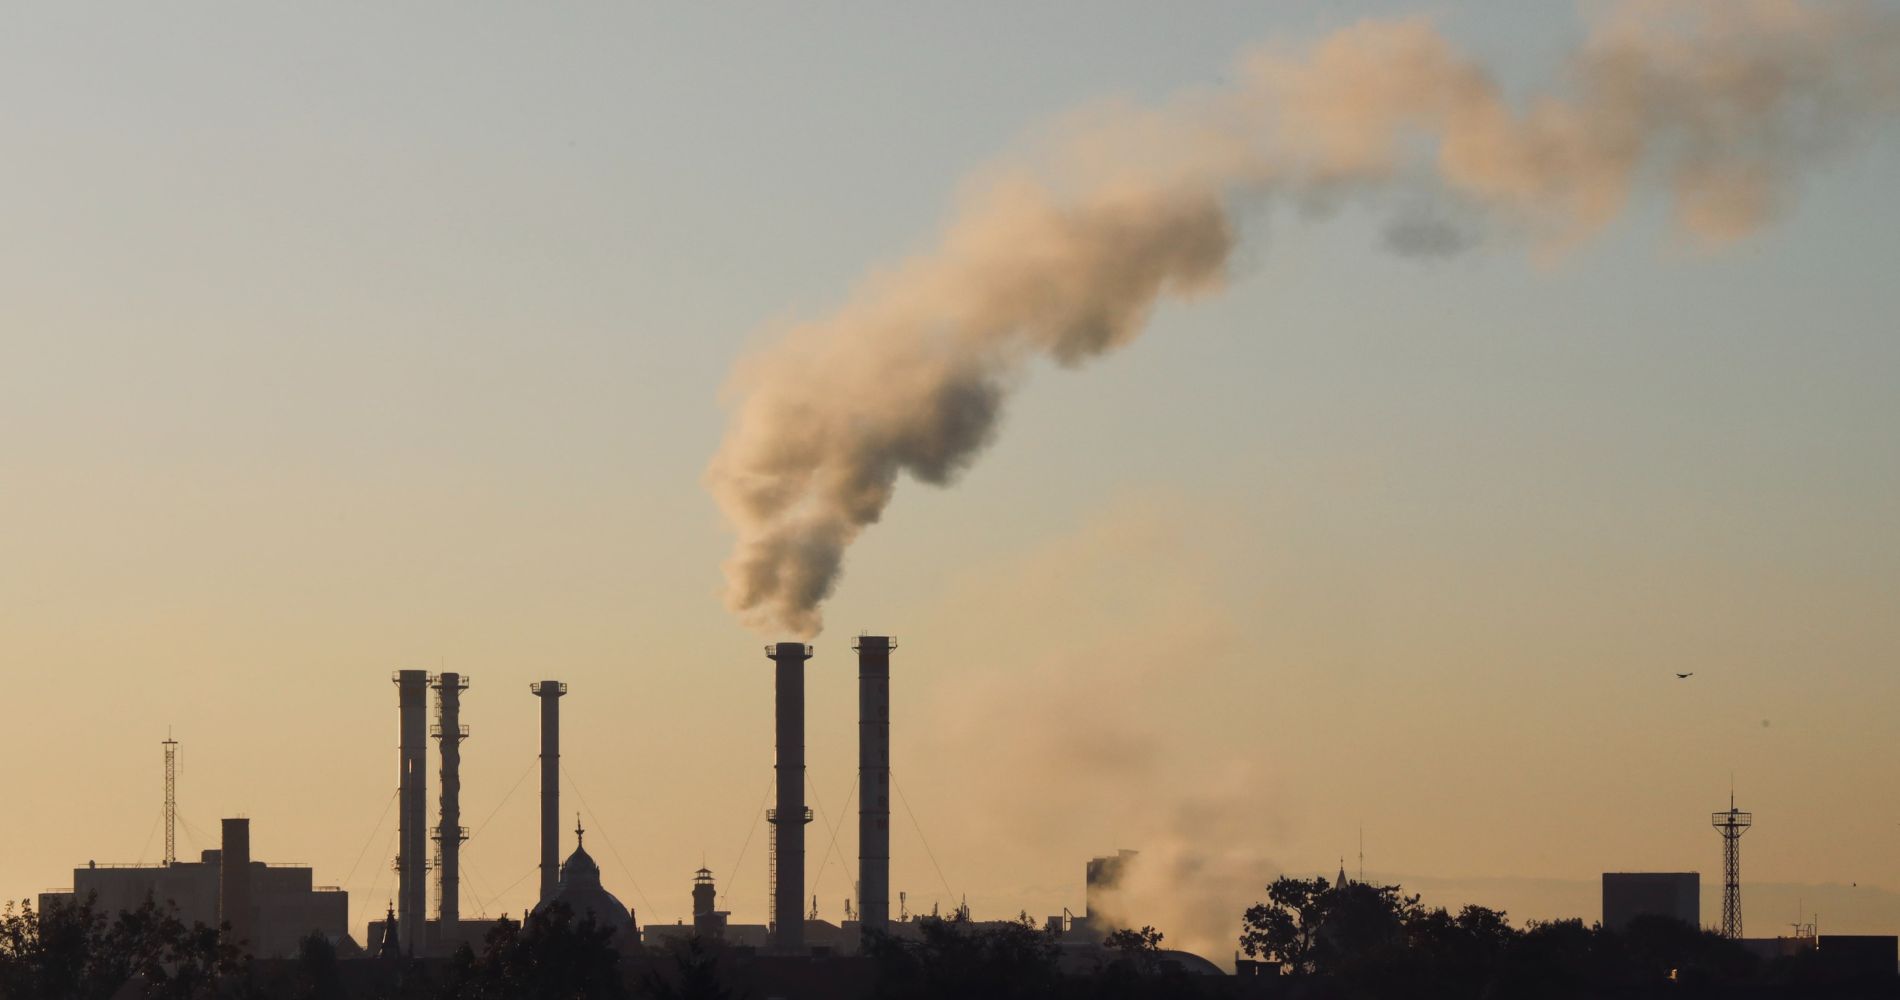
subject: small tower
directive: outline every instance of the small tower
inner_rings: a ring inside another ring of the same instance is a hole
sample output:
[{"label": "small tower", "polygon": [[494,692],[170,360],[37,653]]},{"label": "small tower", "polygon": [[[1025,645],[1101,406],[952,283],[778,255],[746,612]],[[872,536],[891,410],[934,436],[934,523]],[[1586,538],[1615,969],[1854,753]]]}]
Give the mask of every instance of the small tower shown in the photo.
[{"label": "small tower", "polygon": [[1740,891],[1739,839],[1752,825],[1752,813],[1740,811],[1736,808],[1733,789],[1731,789],[1731,801],[1728,811],[1712,813],[1711,823],[1724,840],[1724,890],[1721,934],[1728,939],[1741,939],[1743,931]]},{"label": "small tower", "polygon": [[716,908],[716,888],[712,871],[703,867],[695,872],[692,890],[692,911],[697,925],[699,918],[713,913]]},{"label": "small tower", "polygon": [[692,890],[693,913],[695,933],[702,938],[710,939],[723,937],[728,914],[717,909],[717,892],[713,875],[709,869],[703,867],[695,872]]}]

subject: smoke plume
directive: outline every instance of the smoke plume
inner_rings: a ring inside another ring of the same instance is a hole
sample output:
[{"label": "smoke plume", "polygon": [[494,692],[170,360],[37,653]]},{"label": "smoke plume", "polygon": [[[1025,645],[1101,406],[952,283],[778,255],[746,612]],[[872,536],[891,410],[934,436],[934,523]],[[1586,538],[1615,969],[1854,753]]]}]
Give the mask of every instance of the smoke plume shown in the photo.
[{"label": "smoke plume", "polygon": [[1534,245],[1558,248],[1587,237],[1617,216],[1640,190],[1664,197],[1681,232],[1715,245],[1749,233],[1786,208],[1798,170],[1872,121],[1900,110],[1900,21],[1859,4],[1808,5],[1789,0],[1686,0],[1625,4],[1604,17],[1540,92],[1515,97],[1423,20],[1363,21],[1298,52],[1266,48],[1244,59],[1230,87],[1185,95],[1161,108],[1103,108],[1064,124],[1042,147],[973,181],[935,249],[870,276],[833,315],[797,326],[740,366],[730,385],[737,406],[706,480],[738,537],[726,568],[729,605],[752,624],[814,635],[853,539],[882,516],[902,473],[936,486],[952,483],[994,437],[1007,397],[1037,358],[1074,367],[1137,337],[1159,300],[1218,291],[1227,275],[1240,215],[1279,198],[1304,206],[1426,190],[1468,218],[1398,219],[1387,238],[1400,253],[1449,253],[1500,227],[1527,233]]}]

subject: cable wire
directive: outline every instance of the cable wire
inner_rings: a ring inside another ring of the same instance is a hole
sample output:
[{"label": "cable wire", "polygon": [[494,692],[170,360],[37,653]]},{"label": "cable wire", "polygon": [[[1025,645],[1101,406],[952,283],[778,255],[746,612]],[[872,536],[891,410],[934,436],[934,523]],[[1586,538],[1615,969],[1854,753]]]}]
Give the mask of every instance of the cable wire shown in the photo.
[{"label": "cable wire", "polygon": [[928,857],[936,871],[947,893],[952,900],[959,899],[958,895],[951,888],[938,862],[930,848],[927,840],[901,787],[892,770],[891,780],[910,818]]},{"label": "cable wire", "polygon": [[755,813],[754,822],[749,829],[732,871],[732,877],[727,880],[727,889],[719,894],[721,899],[729,898],[732,886],[738,882],[737,874],[749,847],[749,843],[755,833],[760,821],[765,815],[766,803],[770,799],[776,779],[768,781],[767,786]]},{"label": "cable wire", "polygon": [[[384,856],[393,858],[393,852],[398,835],[400,831],[400,827],[392,829],[385,847]],[[376,895],[376,890],[381,881],[383,871],[382,866],[377,866],[375,876],[372,880],[367,896],[371,899]]]},{"label": "cable wire", "polygon": [[[826,825],[832,832],[831,842],[821,860],[820,868],[813,879],[812,891],[815,895],[821,882],[824,872],[836,847],[841,826],[833,826],[825,815],[825,811],[815,786],[807,775],[807,783],[818,806],[821,817],[825,818]],[[857,780],[855,776],[842,809],[841,817],[848,814],[848,808],[855,794]],[[840,864],[848,876],[856,881],[844,856],[839,855]]]},{"label": "cable wire", "polygon": [[469,837],[465,840],[464,844],[475,839],[495,817],[506,804],[528,775],[537,765],[538,761],[530,761],[502,799]]},{"label": "cable wire", "polygon": [[[539,871],[539,866],[537,865],[505,888],[493,898],[498,900],[510,892],[528,878]],[[532,906],[523,912],[524,922]]]},{"label": "cable wire", "polygon": [[654,908],[639,885],[630,868],[621,857],[611,836],[596,813],[592,810],[578,784],[563,764],[561,769],[589,817],[594,819],[616,860],[620,865],[644,905],[648,907],[650,913],[654,912]]},{"label": "cable wire", "polygon": [[164,812],[161,806],[159,817],[155,818],[137,857],[136,864],[143,866],[144,859],[159,825],[163,821]]},{"label": "cable wire", "polygon": [[365,841],[343,882],[345,886],[349,885],[362,860],[389,813],[390,809],[400,792],[399,788],[392,792],[383,809],[375,825]]}]

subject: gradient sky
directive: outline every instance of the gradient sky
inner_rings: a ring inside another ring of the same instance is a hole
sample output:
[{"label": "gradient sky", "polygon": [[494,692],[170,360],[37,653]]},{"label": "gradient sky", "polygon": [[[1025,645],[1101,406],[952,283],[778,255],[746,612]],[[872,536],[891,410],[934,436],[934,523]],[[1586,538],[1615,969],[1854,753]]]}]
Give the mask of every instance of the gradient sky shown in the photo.
[{"label": "gradient sky", "polygon": [[[319,883],[348,882],[356,931],[391,895],[397,668],[468,673],[463,815],[482,830],[465,851],[466,911],[521,913],[534,892],[534,780],[535,678],[566,679],[565,761],[608,884],[648,922],[686,917],[691,870],[713,868],[739,921],[764,919],[764,829],[751,833],[772,771],[769,663],[717,597],[729,537],[700,482],[726,420],[719,393],[731,364],[779,322],[823,313],[870,267],[929,244],[963,177],[1069,108],[1216,82],[1250,41],[1297,40],[1398,6],[1318,3],[1163,5],[844,5],[642,8],[429,5],[15,8],[0,38],[0,701],[9,711],[0,892],[15,898],[68,883],[72,865],[158,857],[159,745],[169,726],[185,746],[180,809],[198,832],[248,814],[259,858],[313,863]],[[1229,294],[1161,311],[1142,341],[1081,371],[1035,370],[992,452],[951,492],[904,483],[888,517],[856,546],[809,671],[811,778],[854,870],[855,632],[894,634],[894,771],[936,862],[900,811],[892,882],[922,908],[964,893],[980,917],[1080,909],[1083,859],[1124,846],[1201,864],[1242,900],[1277,872],[1329,869],[1364,836],[1374,871],[1450,880],[1590,880],[1603,870],[1720,870],[1708,817],[1734,783],[1759,824],[1744,843],[1751,881],[1857,885],[1881,901],[1822,927],[1895,931],[1899,910],[1900,501],[1899,144],[1889,129],[1803,176],[1794,210],[1755,237],[1714,254],[1685,245],[1647,201],[1598,239],[1551,261],[1506,244],[1423,262],[1383,252],[1377,211],[1255,217]],[[1426,12],[1509,79],[1535,75],[1582,31],[1571,4],[1444,4]],[[822,821],[809,838],[824,916],[851,892]],[[1513,916],[1564,916],[1570,897],[1527,892]],[[1755,896],[1747,918],[1762,933],[1792,917]]]}]

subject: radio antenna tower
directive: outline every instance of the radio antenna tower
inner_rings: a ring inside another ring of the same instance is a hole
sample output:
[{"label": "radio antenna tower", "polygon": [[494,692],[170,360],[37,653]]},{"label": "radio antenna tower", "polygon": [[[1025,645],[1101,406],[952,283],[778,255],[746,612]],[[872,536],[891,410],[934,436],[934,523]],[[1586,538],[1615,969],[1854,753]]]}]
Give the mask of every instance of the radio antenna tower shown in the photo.
[{"label": "radio antenna tower", "polygon": [[164,758],[164,812],[163,819],[165,831],[164,850],[164,865],[169,866],[176,862],[175,837],[176,813],[176,755],[178,743],[168,729],[167,739],[162,742]]},{"label": "radio antenna tower", "polygon": [[1752,813],[1738,810],[1735,806],[1734,791],[1731,787],[1731,801],[1728,811],[1712,813],[1711,823],[1724,839],[1724,890],[1721,935],[1730,939],[1741,939],[1743,930],[1740,894],[1740,874],[1739,843],[1741,836],[1752,826]]}]

